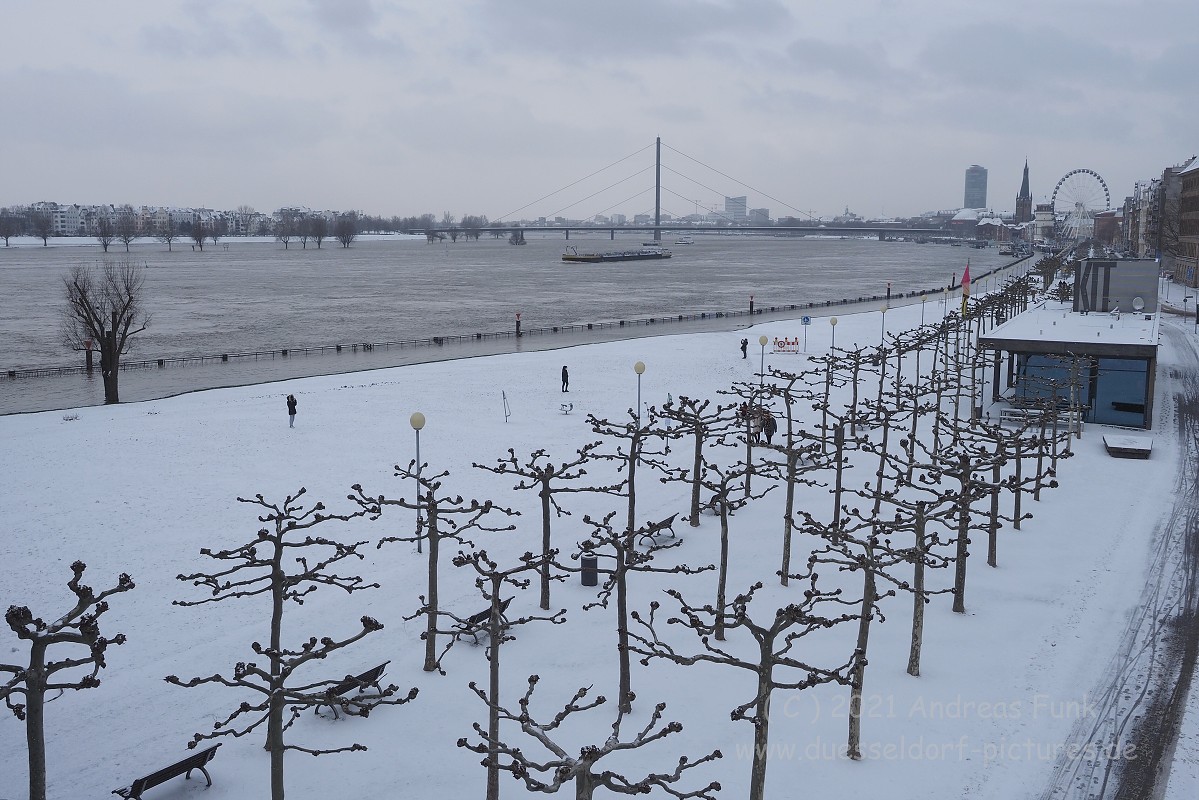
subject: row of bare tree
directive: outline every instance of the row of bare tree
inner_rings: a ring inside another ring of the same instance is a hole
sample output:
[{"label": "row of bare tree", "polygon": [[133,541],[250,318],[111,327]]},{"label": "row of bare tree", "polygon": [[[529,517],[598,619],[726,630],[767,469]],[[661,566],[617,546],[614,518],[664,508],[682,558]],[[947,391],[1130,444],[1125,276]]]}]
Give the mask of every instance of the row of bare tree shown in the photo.
[{"label": "row of bare tree", "polygon": [[[223,685],[260,699],[246,702],[192,741],[264,731],[271,756],[272,799],[283,798],[283,755],[288,749],[314,754],[363,749],[360,743],[323,751],[292,743],[284,737],[303,710],[332,702],[351,714],[410,701],[417,691],[401,694],[395,685],[357,695],[329,695],[341,678],[311,678],[303,670],[383,627],[366,616],[357,632],[286,645],[281,638],[284,610],[320,588],[354,592],[379,586],[334,570],[342,561],[360,559],[364,541],[346,543],[308,530],[329,522],[381,517],[396,509],[418,512],[412,536],[385,536],[377,543],[414,542],[425,561],[427,580],[415,617],[424,617],[424,670],[444,673],[446,656],[465,631],[487,635],[488,687],[469,686],[488,708],[487,726],[475,724],[478,741],[458,743],[485,756],[488,800],[499,797],[499,772],[508,771],[531,791],[554,792],[571,783],[578,798],[590,798],[596,786],[629,795],[659,788],[676,797],[712,797],[717,781],[689,791],[677,785],[688,770],[722,757],[719,751],[677,761],[676,768],[633,778],[598,765],[607,754],[646,746],[682,729],[678,723],[663,723],[664,704],[657,704],[648,725],[622,741],[621,728],[635,701],[630,660],[718,664],[755,674],[756,693],[731,711],[755,729],[750,800],[764,797],[772,693],[837,682],[851,691],[847,754],[860,758],[861,708],[872,622],[883,619],[883,602],[903,591],[912,597],[907,673],[919,677],[926,607],[938,594],[952,595],[954,611],[964,612],[970,537],[986,532],[989,566],[997,566],[999,533],[1005,523],[1020,528],[1023,496],[1054,486],[1058,459],[1069,454],[1070,428],[1059,428],[1059,397],[1076,397],[1071,386],[1045,387],[1048,400],[1015,429],[992,424],[979,413],[979,376],[987,360],[977,341],[988,322],[1009,317],[1026,305],[1031,281],[1020,279],[937,323],[895,335],[878,347],[831,351],[800,373],[772,369],[755,383],[739,383],[722,392],[731,402],[684,397],[621,422],[587,416],[595,439],[561,462],[542,449],[475,467],[516,479],[515,491],[536,491],[540,502],[540,546],[508,564],[475,545],[474,535],[513,531],[516,525],[489,521],[519,515],[514,509],[445,491],[446,474],[419,464],[395,465],[395,476],[420,487],[415,497],[389,497],[352,486],[353,511],[329,513],[322,503],[302,506],[303,489],[279,503],[253,497],[264,527],[238,548],[201,553],[222,563],[212,570],[178,577],[210,593],[205,599],[175,601],[182,606],[269,596],[271,610],[268,644],[252,643],[255,661],[238,661],[230,673],[167,681],[180,686]],[[606,703],[583,687],[549,721],[530,710],[537,675],[514,707],[503,698],[499,653],[521,625],[539,621],[564,624],[567,609],[552,610],[551,585],[585,569],[584,558],[603,563],[597,599],[584,608],[612,608],[616,617],[617,711],[609,738],[571,755],[554,733],[568,718]],[[127,576],[100,596],[77,584],[84,568],[78,563],[70,586],[79,599],[76,609],[48,625],[24,609],[10,610],[9,627],[31,643],[30,666],[0,665],[12,677],[0,690],[29,731],[31,797],[44,797],[45,771],[40,712],[45,690],[94,687],[108,643],[95,624],[111,593],[134,588]],[[735,514],[777,488],[786,490],[777,581],[795,599],[760,612],[753,604],[765,581],[729,591]],[[670,557],[683,540],[664,537],[653,521],[638,523],[637,490],[644,477],[687,486],[689,525],[700,526],[707,511],[719,521],[719,553],[712,564],[691,566]],[[666,591],[677,611],[665,621],[690,631],[694,647],[664,630],[658,601],[643,614],[631,608],[630,582],[652,574],[680,579],[715,571],[715,595],[698,603],[675,587]],[[551,521],[571,513],[558,500],[581,491],[622,499],[621,506],[598,517],[582,517],[591,532],[560,559]],[[445,547],[458,548],[452,566],[469,571],[488,608],[484,625],[441,607],[438,587]],[[858,626],[854,648],[834,663],[810,663],[797,657],[800,640],[848,623]],[[767,409],[782,420],[778,442],[761,442],[744,407]],[[506,614],[515,593],[538,583],[539,612]],[[515,726],[551,754],[540,761],[513,744],[505,726]],[[84,645],[90,654],[47,663],[45,651],[52,644]],[[49,675],[72,668],[86,671],[82,679],[50,683]],[[952,586],[935,586],[928,571],[953,568]],[[873,477],[857,487],[845,477],[855,467]],[[589,469],[615,473],[607,482],[589,479]],[[808,554],[795,569],[796,534]],[[669,458],[682,441],[685,464]],[[833,503],[816,502],[825,490]]]}]

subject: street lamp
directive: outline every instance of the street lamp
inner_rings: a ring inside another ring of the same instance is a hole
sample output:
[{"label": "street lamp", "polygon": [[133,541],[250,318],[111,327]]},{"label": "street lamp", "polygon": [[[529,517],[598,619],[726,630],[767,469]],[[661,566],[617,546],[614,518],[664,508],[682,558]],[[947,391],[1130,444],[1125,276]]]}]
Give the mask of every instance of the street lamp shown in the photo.
[{"label": "street lamp", "polygon": [[634,364],[633,368],[637,376],[637,426],[640,430],[641,400],[641,377],[645,370],[645,365],[642,361],[638,361]]},{"label": "street lamp", "polygon": [[925,306],[927,299],[927,295],[921,295],[921,326],[925,325]]},{"label": "street lamp", "polygon": [[421,485],[420,478],[421,474],[420,441],[420,431],[425,425],[426,419],[422,412],[417,411],[410,416],[410,424],[415,433],[416,451],[416,494],[417,546],[418,553],[422,552],[420,529],[421,519],[420,503],[421,493]]},{"label": "street lamp", "polygon": [[947,305],[949,290],[947,286],[943,291],[942,305],[943,311],[943,318],[947,315],[947,311],[948,305]]},{"label": "street lamp", "polygon": [[759,385],[761,390],[763,385],[764,377],[764,349],[769,340],[766,335],[760,335],[759,339],[759,343],[761,347],[760,372],[760,380]]},{"label": "street lamp", "polygon": [[829,321],[832,331],[832,341],[830,346],[830,350],[835,349],[835,329],[838,321],[836,317],[831,317]]},{"label": "street lamp", "polygon": [[880,346],[882,346],[885,341],[885,315],[888,311],[888,307],[885,303],[881,308],[882,318],[880,338]]}]

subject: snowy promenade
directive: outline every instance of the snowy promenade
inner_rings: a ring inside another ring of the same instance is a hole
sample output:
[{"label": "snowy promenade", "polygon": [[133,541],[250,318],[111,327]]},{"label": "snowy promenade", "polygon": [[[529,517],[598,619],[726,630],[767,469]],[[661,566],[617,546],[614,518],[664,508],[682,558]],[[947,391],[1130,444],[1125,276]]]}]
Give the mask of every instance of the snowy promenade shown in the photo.
[{"label": "snowy promenade", "polygon": [[[492,556],[508,561],[539,545],[540,514],[535,493],[512,491],[515,482],[471,467],[544,448],[560,462],[594,439],[585,415],[623,421],[638,398],[634,362],[645,362],[640,388],[644,404],[661,406],[669,395],[712,398],[735,381],[756,381],[760,365],[799,371],[805,356],[761,353],[757,338],[803,335],[798,321],[774,321],[744,330],[652,337],[216,390],[133,404],[0,417],[0,479],[6,505],[0,535],[0,606],[29,605],[36,615],[54,616],[69,605],[69,564],[87,562],[86,582],[100,589],[128,571],[138,588],[114,598],[101,630],[128,635],[128,644],[110,649],[101,687],[67,695],[46,706],[50,797],[96,797],[181,757],[192,734],[210,729],[243,699],[232,689],[179,689],[161,679],[226,672],[268,634],[260,600],[186,608],[171,603],[203,596],[175,575],[209,568],[199,549],[233,547],[261,526],[239,496],[278,500],[302,487],[335,512],[351,510],[345,494],[358,482],[369,494],[412,495],[391,468],[415,457],[411,412],[425,413],[419,453],[433,471],[449,470],[445,489],[520,510],[516,531],[473,536]],[[1035,798],[1052,785],[1059,755],[1097,716],[1098,698],[1153,574],[1149,571],[1183,486],[1176,481],[1187,450],[1177,398],[1194,389],[1197,359],[1195,333],[1167,319],[1163,323],[1153,455],[1149,461],[1115,460],[1104,454],[1099,426],[1089,426],[1059,471],[1060,488],[1045,492],[1021,531],[1002,530],[997,569],[985,564],[985,535],[973,544],[966,614],[953,614],[947,595],[935,596],[927,611],[922,678],[906,675],[908,598],[885,600],[886,622],[873,628],[863,711],[863,761],[843,757],[849,690],[835,685],[773,696],[768,798]],[[386,681],[421,692],[411,704],[337,722],[305,714],[287,735],[312,746],[368,745],[367,753],[287,759],[288,797],[482,797],[485,773],[477,755],[454,745],[487,715],[466,684],[488,677],[483,648],[456,646],[445,660],[446,676],[422,672],[421,620],[402,621],[419,607],[425,563],[409,544],[372,545],[382,537],[411,534],[412,514],[387,512],[376,522],[360,519],[321,533],[370,543],[350,571],[383,588],[349,595],[323,588],[287,617],[285,639],[348,635],[366,614],[386,626],[315,670],[339,677],[390,660]],[[695,759],[719,747],[725,758],[689,773],[689,787],[720,780],[725,798],[746,797],[752,732],[728,713],[753,695],[752,677],[709,666],[685,667],[634,664],[635,707],[629,731],[643,727],[655,702],[667,702],[665,719],[682,721],[684,733],[624,756],[617,766],[631,773],[668,770],[684,754]],[[580,685],[615,698],[616,654],[612,611],[579,609],[596,596],[575,577],[554,586],[552,607],[567,609],[567,624],[522,627],[503,651],[505,696],[514,703],[529,674],[542,676],[534,704],[552,716]],[[782,500],[777,490],[732,518],[731,592],[765,581],[759,602],[772,608],[791,601],[776,581]],[[268,797],[268,761],[258,736],[223,740],[204,800]],[[1199,797],[1199,707],[1191,700],[1166,798]],[[0,718],[0,798],[22,797],[26,779],[24,727],[8,714]],[[696,602],[710,602],[715,578],[704,575],[634,577],[631,607],[643,611],[671,585]],[[561,500],[572,515],[554,519],[554,539],[566,553],[589,531],[581,517],[622,507],[620,499],[581,493]],[[686,508],[686,490],[650,476],[638,484],[638,519],[657,520]],[[684,544],[671,556],[696,566],[716,559],[719,525],[706,516],[698,529],[677,523]],[[483,605],[471,579],[444,559],[441,566],[443,607],[471,614]],[[805,661],[842,664],[852,647],[853,631],[836,630],[802,642]],[[839,314],[835,343],[879,343],[879,313]],[[565,735],[575,747],[606,738],[615,712],[611,704],[585,714]],[[918,325],[919,301],[885,314],[888,333]],[[808,329],[808,351],[826,351],[833,327],[823,322]],[[5,629],[0,634],[0,664],[22,658],[22,645]],[[832,505],[825,488],[812,488],[800,499],[805,508]],[[517,594],[513,610],[536,611],[536,588]],[[289,429],[284,398],[291,392],[300,401],[295,429]],[[504,797],[525,796],[523,786],[501,774]],[[559,391],[561,365],[570,365],[570,394]],[[860,486],[873,470],[856,468],[847,479]],[[537,745],[510,731],[510,740],[533,752]],[[746,359],[737,348],[742,335],[752,341]],[[158,791],[184,792],[181,780]]]}]

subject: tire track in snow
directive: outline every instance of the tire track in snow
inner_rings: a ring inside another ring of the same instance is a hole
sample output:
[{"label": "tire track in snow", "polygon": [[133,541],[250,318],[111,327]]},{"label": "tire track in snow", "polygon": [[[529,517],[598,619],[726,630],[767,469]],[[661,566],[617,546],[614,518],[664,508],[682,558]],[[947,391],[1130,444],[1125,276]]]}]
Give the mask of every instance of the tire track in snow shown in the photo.
[{"label": "tire track in snow", "polygon": [[1159,372],[1165,391],[1160,391],[1159,428],[1171,423],[1176,426],[1180,452],[1173,507],[1160,519],[1154,530],[1152,555],[1142,599],[1126,627],[1119,646],[1093,695],[1095,714],[1079,721],[1062,749],[1049,785],[1041,795],[1042,800],[1111,800],[1117,798],[1151,798],[1163,784],[1171,752],[1199,646],[1199,632],[1196,628],[1196,582],[1199,524],[1199,358],[1191,340],[1172,324],[1162,328],[1169,338],[1177,363]]}]

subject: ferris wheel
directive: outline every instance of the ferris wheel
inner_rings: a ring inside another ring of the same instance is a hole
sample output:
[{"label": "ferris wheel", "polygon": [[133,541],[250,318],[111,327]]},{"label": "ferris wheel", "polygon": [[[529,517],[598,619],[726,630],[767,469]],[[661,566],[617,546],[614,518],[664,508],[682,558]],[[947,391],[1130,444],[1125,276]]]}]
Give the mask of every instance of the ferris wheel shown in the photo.
[{"label": "ferris wheel", "polygon": [[1056,184],[1051,200],[1056,220],[1058,220],[1060,240],[1076,242],[1093,237],[1094,232],[1094,219],[1097,214],[1110,208],[1110,194],[1107,184],[1097,172],[1089,169],[1075,169],[1066,173]]}]

